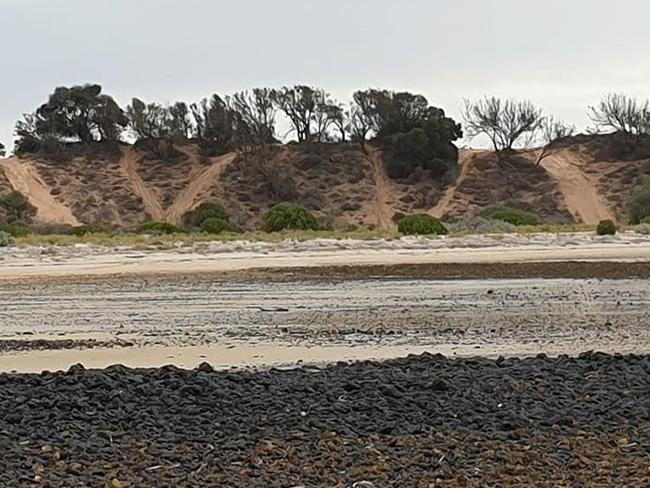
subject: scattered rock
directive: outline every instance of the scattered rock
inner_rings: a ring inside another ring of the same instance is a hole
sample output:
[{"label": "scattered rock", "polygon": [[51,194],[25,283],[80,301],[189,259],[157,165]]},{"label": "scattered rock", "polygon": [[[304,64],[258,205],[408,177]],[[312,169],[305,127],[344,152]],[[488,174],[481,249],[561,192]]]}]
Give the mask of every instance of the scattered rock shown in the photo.
[{"label": "scattered rock", "polygon": [[215,371],[205,362],[193,371],[170,367],[136,370],[118,366],[96,371],[75,367],[66,372],[31,375],[2,374],[0,380],[0,487],[39,483],[49,486],[108,486],[112,488],[170,486],[217,486],[242,487],[332,486],[366,488],[389,486],[536,486],[541,478],[550,486],[650,486],[647,460],[650,455],[650,356],[611,356],[591,351],[577,358],[540,356],[523,359],[453,359],[428,354],[385,362],[339,363],[328,367],[261,370]]}]

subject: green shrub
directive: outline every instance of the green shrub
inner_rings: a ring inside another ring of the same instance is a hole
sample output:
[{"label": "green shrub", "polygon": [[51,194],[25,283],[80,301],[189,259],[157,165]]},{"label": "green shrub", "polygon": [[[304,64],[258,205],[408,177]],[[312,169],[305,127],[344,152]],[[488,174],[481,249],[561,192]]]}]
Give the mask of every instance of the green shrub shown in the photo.
[{"label": "green shrub", "polygon": [[225,220],[211,217],[206,219],[201,223],[200,228],[201,232],[211,234],[219,234],[223,232],[228,232],[232,231],[231,225]]},{"label": "green shrub", "polygon": [[181,228],[169,223],[165,222],[152,221],[143,223],[138,229],[138,233],[155,234],[171,234],[184,233],[185,229]]},{"label": "green shrub", "polygon": [[0,247],[5,247],[9,246],[13,244],[13,238],[9,233],[2,231],[0,231]]},{"label": "green shrub", "polygon": [[19,221],[29,222],[37,213],[37,209],[18,191],[13,191],[1,197],[0,198],[0,213],[4,214],[7,222],[12,223]]},{"label": "green shrub", "polygon": [[542,222],[538,216],[532,213],[509,207],[494,207],[485,211],[482,215],[484,218],[504,221],[516,226],[529,225],[540,225]]},{"label": "green shrub", "polygon": [[429,171],[435,178],[439,177],[449,170],[457,167],[458,152],[453,145],[441,142],[438,137],[433,137],[422,128],[416,128],[408,132],[395,134],[392,138],[392,143],[384,158],[384,162],[388,175],[392,178],[405,178],[418,174],[422,177],[425,171]]},{"label": "green shrub", "polygon": [[650,216],[648,216],[643,219],[642,224],[646,224],[650,225]]},{"label": "green shrub", "polygon": [[650,222],[646,223],[643,223],[636,226],[633,229],[635,232],[644,235],[650,235]]},{"label": "green shrub", "polygon": [[611,220],[601,220],[598,224],[596,232],[597,232],[597,235],[616,235],[617,229],[615,223]]},{"label": "green shrub", "polygon": [[452,232],[456,233],[479,234],[487,234],[512,233],[516,232],[516,226],[503,220],[489,219],[478,217],[467,218],[453,223],[447,224],[448,229]]},{"label": "green shrub", "polygon": [[267,232],[276,232],[287,229],[298,230],[319,230],[319,224],[316,218],[306,208],[290,203],[284,202],[276,205],[266,212],[263,218],[263,230]]},{"label": "green shrub", "polygon": [[68,224],[60,223],[39,223],[30,225],[30,228],[33,233],[39,235],[72,235],[74,227]]},{"label": "green shrub", "polygon": [[448,230],[439,220],[432,216],[427,214],[414,214],[403,218],[398,221],[398,229],[400,233],[407,235],[444,235],[448,234]]},{"label": "green shrub", "polygon": [[10,234],[13,237],[23,237],[28,235],[32,233],[30,229],[26,226],[22,224],[16,223],[11,224],[0,224],[0,231]]},{"label": "green shrub", "polygon": [[200,228],[202,223],[207,219],[212,218],[219,219],[229,223],[229,216],[223,207],[218,204],[210,202],[206,202],[201,204],[194,209],[186,213],[183,217],[183,223],[187,228],[194,229]]},{"label": "green shrub", "polygon": [[646,218],[650,218],[650,182],[646,181],[641,189],[632,195],[629,206],[630,224],[638,224],[645,221]]},{"label": "green shrub", "polygon": [[83,225],[77,226],[72,228],[71,234],[77,236],[84,236],[88,234],[101,233],[106,232],[106,229],[100,226],[91,224],[89,225]]}]

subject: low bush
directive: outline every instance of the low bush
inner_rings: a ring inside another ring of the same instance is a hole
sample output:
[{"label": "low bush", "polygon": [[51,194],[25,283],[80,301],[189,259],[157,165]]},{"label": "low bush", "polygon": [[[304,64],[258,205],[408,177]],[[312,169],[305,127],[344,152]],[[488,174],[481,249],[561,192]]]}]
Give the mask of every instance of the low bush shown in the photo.
[{"label": "low bush", "polygon": [[185,229],[166,222],[151,221],[153,222],[144,222],[138,229],[138,233],[145,234],[152,234],[156,235],[165,234],[171,234],[184,233]]},{"label": "low bush", "polygon": [[200,228],[201,232],[211,234],[220,234],[223,232],[228,232],[232,231],[231,225],[225,220],[217,218],[207,218],[201,223]]},{"label": "low bush", "polygon": [[352,232],[359,230],[359,226],[342,218],[336,218],[328,216],[318,217],[318,230],[325,231]]},{"label": "low bush", "polygon": [[276,232],[287,229],[296,230],[319,230],[319,221],[308,210],[301,206],[285,202],[276,205],[266,212],[263,218],[263,230],[267,232]]},{"label": "low bush", "polygon": [[638,225],[633,228],[634,232],[644,235],[650,235],[650,222],[646,223],[643,223]]},{"label": "low bush", "polygon": [[223,207],[217,203],[209,202],[205,202],[185,214],[182,219],[185,226],[191,229],[199,229],[204,221],[211,218],[219,219],[229,223],[229,216]]},{"label": "low bush", "polygon": [[100,226],[91,224],[89,225],[83,225],[77,226],[72,228],[71,234],[77,236],[84,236],[88,234],[105,233],[106,229]]},{"label": "low bush", "polygon": [[1,197],[0,198],[0,213],[4,214],[7,222],[12,223],[19,221],[30,222],[32,218],[36,215],[37,210],[19,191],[13,191]]},{"label": "low bush", "polygon": [[650,216],[646,216],[648,217],[645,217],[641,223],[644,224],[650,224]]},{"label": "low bush", "polygon": [[448,230],[439,220],[432,216],[427,214],[414,214],[403,218],[398,221],[398,229],[400,233],[407,235],[444,235],[448,234]]},{"label": "low bush", "polygon": [[0,231],[10,234],[13,237],[23,237],[28,235],[33,232],[26,226],[22,224],[18,223],[14,223],[12,224],[0,224]]},{"label": "low bush", "polygon": [[597,235],[616,235],[617,229],[615,223],[611,220],[601,220],[598,224],[596,231]]},{"label": "low bush", "polygon": [[500,220],[516,226],[529,225],[540,225],[542,222],[538,216],[532,213],[509,207],[494,207],[485,211],[481,216],[487,219]]},{"label": "low bush", "polygon": [[30,227],[32,233],[39,235],[72,235],[74,227],[72,225],[61,223],[39,223],[37,224],[31,224]]},{"label": "low bush", "polygon": [[14,241],[13,242],[13,238],[9,233],[2,231],[0,231],[0,247],[6,247],[12,245]]},{"label": "low bush", "polygon": [[630,201],[629,208],[630,224],[638,224],[646,221],[646,219],[650,219],[650,181],[645,181],[641,189],[634,193]]},{"label": "low bush", "polygon": [[456,233],[479,234],[488,234],[513,233],[517,231],[517,227],[511,223],[501,220],[483,218],[478,216],[464,219],[453,223],[447,224],[448,229],[452,232]]}]

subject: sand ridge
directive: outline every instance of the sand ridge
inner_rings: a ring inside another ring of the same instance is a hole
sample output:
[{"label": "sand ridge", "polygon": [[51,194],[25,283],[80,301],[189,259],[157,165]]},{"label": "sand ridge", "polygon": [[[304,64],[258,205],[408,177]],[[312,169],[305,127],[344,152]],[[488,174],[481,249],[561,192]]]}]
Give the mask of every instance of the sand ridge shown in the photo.
[{"label": "sand ridge", "polygon": [[[598,150],[610,139],[594,140],[585,136],[575,138],[555,150],[538,165],[538,150],[519,151],[506,162],[500,161],[492,151],[465,149],[459,151],[458,175],[452,183],[425,177],[417,181],[392,179],[387,174],[381,150],[369,143],[365,154],[357,144],[345,143],[307,146],[285,145],[275,158],[290,187],[292,183],[296,190],[292,199],[311,210],[318,216],[364,227],[395,229],[394,216],[426,212],[443,219],[477,215],[490,206],[507,205],[536,213],[547,223],[561,223],[576,221],[593,224],[605,218],[624,223],[627,219],[626,204],[644,174],[650,174],[650,160],[638,159],[621,161]],[[64,167],[53,162],[12,159],[5,160],[2,165],[12,186],[23,193],[38,210],[38,219],[50,222],[101,222],[107,226],[131,228],[149,219],[179,223],[184,213],[211,198],[222,204],[232,216],[245,216],[244,225],[252,229],[258,224],[264,211],[275,203],[278,197],[267,190],[268,181],[252,181],[246,170],[247,161],[233,152],[205,160],[200,158],[198,146],[193,145],[174,148],[186,158],[161,162],[137,148],[122,146],[119,160],[110,160],[75,158]],[[71,187],[67,172],[74,176],[75,187]]]}]

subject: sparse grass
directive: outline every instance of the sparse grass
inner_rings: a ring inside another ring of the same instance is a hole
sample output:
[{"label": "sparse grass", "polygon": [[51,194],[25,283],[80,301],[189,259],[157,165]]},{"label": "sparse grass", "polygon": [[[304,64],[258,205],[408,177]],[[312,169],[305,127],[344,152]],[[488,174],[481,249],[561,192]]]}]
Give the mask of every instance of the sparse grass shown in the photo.
[{"label": "sparse grass", "polygon": [[141,249],[166,249],[176,247],[179,243],[185,246],[202,243],[213,242],[247,241],[278,242],[289,239],[293,239],[301,242],[319,238],[330,239],[346,239],[369,240],[382,238],[389,239],[395,239],[401,236],[396,232],[377,230],[358,229],[353,231],[288,231],[290,230],[271,233],[262,232],[226,233],[217,235],[197,233],[188,233],[152,236],[129,233],[110,233],[87,234],[83,236],[65,235],[30,235],[18,238],[15,241],[17,246],[72,246],[80,244],[84,244],[107,247],[127,247]]},{"label": "sparse grass", "polygon": [[596,225],[578,224],[542,224],[540,225],[526,225],[517,227],[517,233],[527,234],[530,233],[560,233],[583,232],[595,232]]},{"label": "sparse grass", "polygon": [[[353,230],[288,230],[271,233],[259,231],[253,232],[235,233],[229,232],[217,235],[198,233],[188,233],[164,235],[147,235],[132,233],[92,233],[81,236],[69,235],[42,235],[32,234],[15,238],[15,244],[22,247],[31,246],[71,246],[82,244],[106,247],[124,247],[136,250],[159,250],[172,249],[180,245],[201,247],[209,242],[254,241],[267,242],[280,242],[284,240],[291,239],[302,242],[320,238],[325,239],[349,239],[360,240],[385,239],[398,239],[403,236],[396,231],[380,230],[372,230],[360,228]],[[596,225],[572,224],[563,225],[557,224],[547,224],[534,226],[517,226],[516,234],[585,232],[594,234],[596,229]],[[462,237],[469,234],[461,232],[451,232],[450,237]],[[494,238],[499,238],[500,234],[496,233],[490,236]],[[625,231],[625,227],[620,230]]]}]

